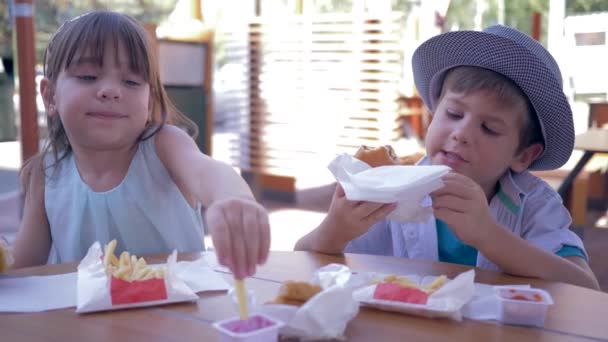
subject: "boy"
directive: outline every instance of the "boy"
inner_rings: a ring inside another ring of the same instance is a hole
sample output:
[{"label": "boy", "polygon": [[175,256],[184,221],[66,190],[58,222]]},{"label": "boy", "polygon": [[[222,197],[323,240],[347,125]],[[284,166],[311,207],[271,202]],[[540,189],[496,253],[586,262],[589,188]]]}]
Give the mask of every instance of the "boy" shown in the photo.
[{"label": "boy", "polygon": [[340,186],[336,190],[327,216],[317,228],[297,242],[296,249],[310,250],[328,253],[352,252],[435,260],[500,270],[511,274],[565,282],[597,289],[598,283],[587,263],[588,258],[581,240],[569,229],[571,219],[558,194],[545,183],[526,170],[545,170],[558,168],[568,160],[573,148],[574,134],[571,109],[562,89],[562,80],[558,66],[547,50],[529,36],[509,27],[497,25],[482,31],[456,31],[433,37],[421,45],[413,54],[413,68],[416,85],[426,105],[434,114],[426,136],[426,156],[419,164],[448,165],[453,170],[443,178],[444,187],[432,193],[434,217],[423,223],[399,223],[384,219],[396,205],[365,202],[349,202]]}]

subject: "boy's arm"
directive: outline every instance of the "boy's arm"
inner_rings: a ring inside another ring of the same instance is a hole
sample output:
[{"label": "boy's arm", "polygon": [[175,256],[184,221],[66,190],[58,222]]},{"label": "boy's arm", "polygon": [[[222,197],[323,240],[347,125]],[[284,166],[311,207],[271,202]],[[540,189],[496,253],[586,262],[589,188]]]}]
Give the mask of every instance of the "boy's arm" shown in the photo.
[{"label": "boy's arm", "polygon": [[316,228],[298,240],[295,245],[294,250],[299,251],[309,251],[330,254],[339,254],[343,252],[349,241],[344,239],[340,234],[336,234],[336,230],[334,225],[328,221],[328,217],[326,216],[322,223]]},{"label": "boy's arm", "polygon": [[14,261],[12,268],[16,268],[42,265],[46,263],[49,255],[51,244],[50,226],[46,214],[44,199],[44,195],[45,179],[39,159],[35,159],[30,162],[22,174],[25,191],[24,212],[15,241],[12,248]]},{"label": "boy's arm", "polygon": [[161,161],[186,198],[195,197],[206,209],[205,216],[207,228],[211,235],[218,260],[221,264],[230,268],[238,279],[253,275],[257,264],[264,263],[267,258],[270,246],[270,230],[267,212],[255,199],[247,184],[229,165],[211,158],[200,152],[193,139],[180,129],[171,125],[165,125],[158,133],[155,139],[157,153]]},{"label": "boy's arm", "polygon": [[544,250],[517,236],[497,224],[490,230],[494,232],[486,237],[491,240],[480,241],[476,244],[480,252],[505,272],[513,275],[535,277],[552,281],[560,281],[595,289],[599,289],[599,283],[585,260],[577,256],[562,257]]},{"label": "boy's arm", "polygon": [[343,188],[338,184],[332,198],[332,201],[327,215],[318,227],[298,240],[294,249],[311,251],[332,254],[342,253],[350,241],[366,233],[372,225],[385,217],[396,208],[396,203],[388,204],[369,202],[350,201],[346,199]]},{"label": "boy's arm", "polygon": [[560,229],[561,223],[553,226],[547,222],[548,218],[558,215],[557,211],[562,203],[555,199],[545,197],[539,198],[529,198],[528,201],[539,206],[532,208],[528,206],[526,210],[533,214],[533,218],[540,217],[537,221],[531,220],[527,225],[535,228],[526,234],[528,241],[510,231],[496,222],[489,209],[486,195],[479,185],[467,177],[456,173],[450,173],[443,177],[444,187],[433,193],[433,207],[435,216],[444,221],[461,241],[474,247],[506,273],[521,276],[536,277],[553,281],[561,281],[597,289],[598,283],[588,266],[581,266],[582,259],[577,261],[575,257],[569,257],[569,260],[542,249],[536,245],[543,245],[543,240],[550,237]]}]

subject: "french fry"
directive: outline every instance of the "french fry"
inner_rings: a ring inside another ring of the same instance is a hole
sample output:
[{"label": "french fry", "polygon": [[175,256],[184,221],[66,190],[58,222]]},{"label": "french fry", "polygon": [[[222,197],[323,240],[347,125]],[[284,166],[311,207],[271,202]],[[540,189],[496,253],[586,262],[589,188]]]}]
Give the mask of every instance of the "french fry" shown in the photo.
[{"label": "french fry", "polygon": [[440,287],[444,285],[447,280],[447,277],[444,275],[440,275],[442,276],[437,277],[432,283],[427,286],[427,288],[433,291],[433,292],[440,288]]},{"label": "french fry", "polygon": [[134,255],[130,255],[128,251],[123,251],[118,258],[114,254],[117,244],[116,240],[112,240],[105,246],[103,262],[108,276],[112,275],[117,278],[128,282],[135,281],[140,281],[157,278],[160,279],[164,278],[165,273],[163,268],[154,268],[147,264],[144,258],[138,258]]},{"label": "french fry", "polygon": [[104,266],[107,268],[112,262],[111,257],[115,257],[114,252],[117,244],[116,240],[112,240],[105,246],[104,253]]},{"label": "french fry", "polygon": [[409,279],[407,277],[399,276],[392,274],[386,276],[383,280],[379,281],[374,281],[375,283],[384,282],[394,283],[399,285],[405,287],[415,288],[425,292],[430,295],[436,291],[445,284],[448,278],[444,275],[437,277],[431,284],[425,285],[418,285],[414,283]]}]

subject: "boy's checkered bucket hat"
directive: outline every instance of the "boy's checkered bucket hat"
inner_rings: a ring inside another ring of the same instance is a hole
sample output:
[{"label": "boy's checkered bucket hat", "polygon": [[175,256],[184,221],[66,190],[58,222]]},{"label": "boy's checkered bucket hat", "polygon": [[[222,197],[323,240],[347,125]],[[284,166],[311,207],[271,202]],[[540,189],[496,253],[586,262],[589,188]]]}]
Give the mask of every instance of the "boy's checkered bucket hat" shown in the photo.
[{"label": "boy's checkered bucket hat", "polygon": [[475,66],[485,68],[501,74],[515,82],[528,97],[538,116],[545,145],[543,154],[529,166],[532,170],[548,170],[558,168],[568,160],[572,152],[574,144],[574,128],[571,108],[563,91],[561,74],[557,63],[546,49],[538,42],[522,32],[503,25],[493,25],[482,31],[457,31],[445,33],[431,38],[418,47],[413,56],[412,61],[415,84],[425,104],[432,110],[437,103],[446,71],[457,66]]}]

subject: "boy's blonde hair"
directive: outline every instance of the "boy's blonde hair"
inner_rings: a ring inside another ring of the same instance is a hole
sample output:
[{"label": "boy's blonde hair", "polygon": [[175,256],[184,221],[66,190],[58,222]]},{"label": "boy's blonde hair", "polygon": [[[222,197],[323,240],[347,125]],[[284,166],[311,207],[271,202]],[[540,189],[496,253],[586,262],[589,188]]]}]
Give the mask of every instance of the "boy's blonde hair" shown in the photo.
[{"label": "boy's blonde hair", "polygon": [[445,94],[447,90],[457,93],[464,94],[468,94],[477,91],[489,91],[495,96],[495,100],[501,105],[514,107],[518,106],[526,111],[520,133],[518,152],[533,144],[538,143],[543,144],[543,137],[538,118],[528,98],[518,86],[512,81],[506,77],[498,73],[488,69],[472,66],[460,66],[451,69],[446,72],[446,76],[443,82],[439,99],[441,100]]},{"label": "boy's blonde hair", "polygon": [[[155,135],[166,122],[178,125],[184,128],[195,138],[198,133],[198,128],[193,122],[177,110],[166,94],[160,79],[157,53],[145,29],[134,19],[126,15],[109,11],[94,11],[75,18],[63,24],[52,37],[49,42],[44,54],[44,76],[48,79],[51,94],[54,90],[59,74],[71,66],[74,61],[85,54],[99,65],[103,64],[104,47],[112,43],[117,54],[119,44],[123,44],[129,55],[128,66],[131,71],[139,75],[150,85],[151,113],[145,129],[137,141],[142,141]],[[47,116],[48,134],[48,140],[42,152],[28,160],[22,169],[21,174],[23,187],[27,189],[27,180],[34,166],[45,168],[44,159],[47,154],[52,154],[54,163],[45,167],[49,167],[58,163],[72,152],[71,146],[59,116]]]}]

